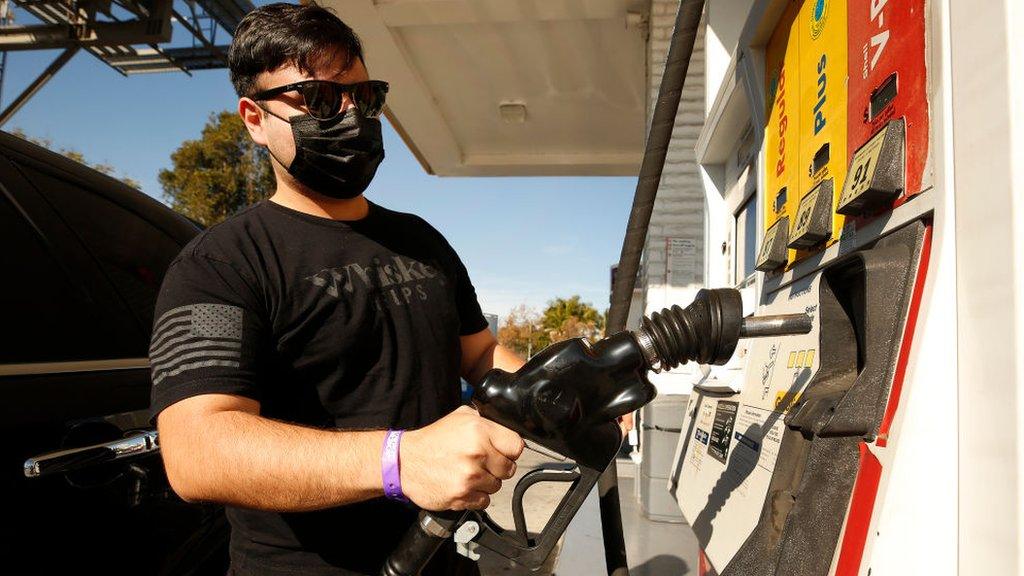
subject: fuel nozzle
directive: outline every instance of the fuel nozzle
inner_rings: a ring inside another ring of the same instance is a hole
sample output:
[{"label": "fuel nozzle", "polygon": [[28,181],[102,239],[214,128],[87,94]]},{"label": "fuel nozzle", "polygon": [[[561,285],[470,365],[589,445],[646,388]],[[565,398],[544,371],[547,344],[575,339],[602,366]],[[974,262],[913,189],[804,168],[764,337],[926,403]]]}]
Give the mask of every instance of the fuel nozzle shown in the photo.
[{"label": "fuel nozzle", "polygon": [[691,304],[684,309],[676,305],[641,319],[641,326],[634,334],[646,360],[653,371],[669,370],[690,360],[703,364],[724,364],[730,359],[740,338],[776,336],[809,333],[812,326],[811,318],[805,314],[794,314],[743,318],[741,294],[736,289],[701,289]]},{"label": "fuel nozzle", "polygon": [[[811,319],[803,314],[743,319],[740,293],[732,289],[701,290],[693,303],[684,309],[676,306],[651,315],[635,333],[620,331],[592,344],[583,338],[572,338],[551,344],[532,357],[514,373],[493,367],[474,387],[473,403],[481,416],[517,432],[523,439],[576,463],[574,469],[546,466],[530,472],[518,481],[512,505],[516,530],[502,529],[482,511],[472,513],[472,542],[534,571],[541,566],[622,445],[622,431],[616,420],[654,400],[658,391],[648,378],[648,371],[672,368],[690,360],[723,365],[731,357],[739,338],[810,332]],[[458,542],[460,526],[468,526],[467,512],[422,512],[382,571],[382,576],[418,575],[444,540],[454,535]],[[539,537],[528,537],[521,496],[535,483],[554,481],[571,483]]]}]

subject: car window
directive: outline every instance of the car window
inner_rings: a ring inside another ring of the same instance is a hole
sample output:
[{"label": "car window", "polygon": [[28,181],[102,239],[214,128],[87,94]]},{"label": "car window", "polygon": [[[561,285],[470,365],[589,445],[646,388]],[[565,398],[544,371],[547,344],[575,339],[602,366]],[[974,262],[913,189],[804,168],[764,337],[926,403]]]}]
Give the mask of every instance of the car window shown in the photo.
[{"label": "car window", "polygon": [[21,170],[59,214],[64,223],[69,226],[95,259],[99,267],[118,295],[131,310],[141,330],[147,333],[152,326],[152,313],[160,283],[169,264],[182,248],[180,242],[172,238],[143,218],[104,196],[30,166],[22,165]]}]

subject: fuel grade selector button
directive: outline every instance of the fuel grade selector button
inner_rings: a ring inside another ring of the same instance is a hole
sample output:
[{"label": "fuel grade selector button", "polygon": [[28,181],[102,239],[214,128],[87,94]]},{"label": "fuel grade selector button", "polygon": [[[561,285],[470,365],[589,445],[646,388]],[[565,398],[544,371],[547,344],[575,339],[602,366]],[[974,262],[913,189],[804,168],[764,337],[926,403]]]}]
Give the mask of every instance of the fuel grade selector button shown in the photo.
[{"label": "fuel grade selector button", "polygon": [[887,206],[901,194],[904,188],[904,119],[893,119],[854,154],[836,212],[845,215],[862,215]]},{"label": "fuel grade selector button", "polygon": [[784,216],[775,222],[766,232],[762,243],[762,247],[757,259],[756,270],[764,272],[770,272],[785,264],[787,257],[787,247],[789,235],[789,216]]},{"label": "fuel grade selector button", "polygon": [[833,179],[829,178],[820,183],[801,199],[797,212],[796,223],[788,247],[795,249],[809,249],[830,237],[832,232],[832,209],[834,192]]}]

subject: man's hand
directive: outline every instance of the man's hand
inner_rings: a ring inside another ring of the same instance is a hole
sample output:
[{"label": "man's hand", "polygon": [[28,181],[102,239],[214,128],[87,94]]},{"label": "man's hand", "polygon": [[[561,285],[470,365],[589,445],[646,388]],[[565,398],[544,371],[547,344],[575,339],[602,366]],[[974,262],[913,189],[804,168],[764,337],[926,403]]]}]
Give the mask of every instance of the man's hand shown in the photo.
[{"label": "man's hand", "polygon": [[516,469],[515,461],[524,449],[523,439],[515,432],[482,417],[473,409],[463,406],[430,425],[404,433],[400,448],[401,478],[404,494],[421,508],[432,511],[447,510],[484,509],[490,504],[490,495],[501,489],[501,481],[512,478]]}]

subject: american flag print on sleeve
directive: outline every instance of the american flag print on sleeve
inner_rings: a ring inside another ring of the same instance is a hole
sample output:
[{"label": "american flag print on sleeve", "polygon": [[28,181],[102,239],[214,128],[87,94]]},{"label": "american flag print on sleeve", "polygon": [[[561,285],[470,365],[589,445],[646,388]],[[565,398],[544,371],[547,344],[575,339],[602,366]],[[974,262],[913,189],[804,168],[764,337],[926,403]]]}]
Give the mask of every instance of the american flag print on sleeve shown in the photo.
[{"label": "american flag print on sleeve", "polygon": [[234,368],[240,367],[241,349],[243,329],[243,311],[241,307],[225,304],[192,304],[175,308],[166,312],[156,321],[149,351],[153,385],[158,386],[166,378],[178,375],[190,370],[216,366]]},{"label": "american flag print on sleeve", "polygon": [[149,349],[151,375],[150,420],[153,424],[159,412],[174,403],[191,396],[206,394],[232,394],[262,400],[262,383],[266,376],[262,360],[266,355],[263,348],[267,339],[259,300],[251,295],[250,286],[231,265],[195,255],[186,254],[173,263],[165,276],[156,303]]}]

